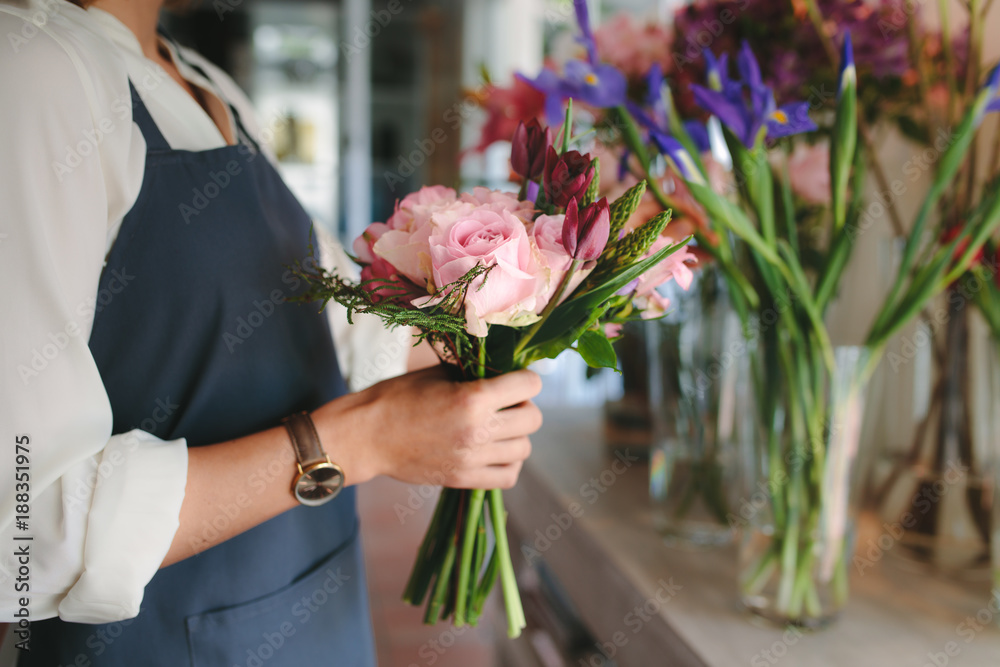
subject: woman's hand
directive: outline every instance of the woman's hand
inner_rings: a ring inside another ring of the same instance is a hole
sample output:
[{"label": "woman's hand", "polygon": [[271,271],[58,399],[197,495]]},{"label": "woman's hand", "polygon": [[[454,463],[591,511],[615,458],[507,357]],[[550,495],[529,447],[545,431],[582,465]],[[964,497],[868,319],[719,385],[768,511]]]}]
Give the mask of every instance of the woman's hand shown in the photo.
[{"label": "woman's hand", "polygon": [[461,488],[510,488],[515,484],[522,464],[530,453],[531,445],[528,436],[538,430],[542,422],[541,412],[530,400],[541,390],[541,379],[533,371],[522,370],[489,379],[461,382],[452,381],[443,367],[438,366],[384,381],[361,392],[336,399],[312,413],[320,439],[331,459],[344,468],[348,484],[361,483],[378,475],[387,475],[408,483],[426,483]]}]

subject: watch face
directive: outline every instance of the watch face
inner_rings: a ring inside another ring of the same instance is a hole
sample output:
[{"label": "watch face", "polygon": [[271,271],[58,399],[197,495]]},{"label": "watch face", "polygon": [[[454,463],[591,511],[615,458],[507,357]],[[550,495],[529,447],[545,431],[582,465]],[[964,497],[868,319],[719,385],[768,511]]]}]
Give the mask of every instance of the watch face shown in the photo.
[{"label": "watch face", "polygon": [[295,495],[302,504],[313,506],[321,505],[333,499],[342,489],[344,482],[344,476],[339,468],[331,464],[322,463],[308,469],[298,478],[295,488]]}]

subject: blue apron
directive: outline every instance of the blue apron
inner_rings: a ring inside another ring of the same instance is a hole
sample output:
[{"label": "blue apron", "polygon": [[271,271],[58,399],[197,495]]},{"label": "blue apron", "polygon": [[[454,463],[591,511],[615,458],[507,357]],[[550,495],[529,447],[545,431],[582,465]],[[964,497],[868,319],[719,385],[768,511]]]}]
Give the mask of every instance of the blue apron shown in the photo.
[{"label": "blue apron", "polygon": [[[115,435],[139,428],[166,440],[185,437],[191,447],[234,439],[279,425],[281,418],[296,411],[313,409],[348,391],[338,368],[328,323],[317,307],[286,302],[303,288],[286,267],[309,256],[311,220],[235,116],[242,140],[238,145],[197,152],[170,149],[133,86],[133,118],[147,142],[145,173],[138,199],[124,220],[101,275],[99,293],[112,296],[99,302],[89,345],[112,403]],[[76,624],[53,619],[32,623],[32,651],[21,656],[20,667],[88,664],[97,667],[298,667],[312,665],[372,667],[375,660],[353,487],[320,508],[298,507],[204,552],[159,571],[148,584],[137,618],[103,625]],[[212,535],[268,484],[290,485],[295,468],[286,457],[249,477],[243,496],[209,514],[199,534]]]}]

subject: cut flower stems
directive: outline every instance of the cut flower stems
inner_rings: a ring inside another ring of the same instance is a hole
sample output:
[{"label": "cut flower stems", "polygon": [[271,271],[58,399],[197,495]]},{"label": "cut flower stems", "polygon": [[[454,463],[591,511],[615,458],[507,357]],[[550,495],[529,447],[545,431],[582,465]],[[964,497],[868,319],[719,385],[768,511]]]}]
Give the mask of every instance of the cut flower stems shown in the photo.
[{"label": "cut flower stems", "polygon": [[[723,240],[711,253],[723,265],[733,294],[747,296],[741,310],[745,331],[755,333],[752,372],[758,424],[757,444],[767,464],[760,472],[770,494],[768,517],[773,533],[740,578],[745,601],[759,596],[771,579],[776,582],[767,613],[780,621],[819,625],[846,603],[850,539],[849,477],[860,419],[855,413],[849,424],[854,442],[840,443],[843,413],[856,406],[891,337],[964,272],[1000,222],[1000,193],[989,190],[946,244],[928,243],[926,231],[943,192],[953,181],[985,113],[997,98],[998,72],[994,70],[955,131],[955,140],[942,155],[931,187],[913,223],[895,281],[855,363],[839,365],[824,320],[862,226],[862,170],[857,151],[856,79],[849,35],[842,46],[840,87],[830,142],[830,181],[829,244],[824,256],[808,264],[799,245],[786,179],[774,172],[766,156],[766,142],[809,127],[793,127],[760,80],[754,56],[744,47],[738,58],[742,80],[729,80],[727,71],[718,74],[716,95],[701,95],[705,110],[720,117],[739,188],[735,200],[714,191],[702,166],[683,148],[693,142],[683,135],[672,143],[654,137],[667,131],[642,118],[637,123],[627,108],[617,110],[625,119],[624,141],[635,152],[660,151],[682,178]],[[759,315],[767,310],[778,315],[774,326],[761,326]],[[675,120],[668,125],[683,134],[685,125]],[[749,257],[750,266],[735,264],[740,254]],[[656,193],[656,182],[647,169],[647,181]],[[760,305],[754,308],[752,295],[760,296]],[[641,124],[650,139],[643,139]]]}]

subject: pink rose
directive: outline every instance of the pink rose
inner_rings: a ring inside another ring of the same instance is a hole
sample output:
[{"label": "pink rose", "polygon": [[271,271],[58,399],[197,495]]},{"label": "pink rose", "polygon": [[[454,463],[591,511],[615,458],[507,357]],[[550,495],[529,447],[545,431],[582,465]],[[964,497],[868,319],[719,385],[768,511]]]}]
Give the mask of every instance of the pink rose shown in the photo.
[{"label": "pink rose", "polygon": [[439,185],[433,186],[426,186],[415,192],[407,195],[400,203],[398,208],[411,209],[421,206],[430,206],[442,202],[450,202],[455,200],[456,196],[456,192],[451,188]]},{"label": "pink rose", "polygon": [[487,324],[522,326],[536,321],[536,294],[542,284],[544,276],[523,221],[504,208],[491,206],[474,209],[444,224],[437,217],[429,240],[434,283],[439,288],[456,281],[477,265],[493,267],[485,277],[480,277],[471,284],[465,299],[467,329],[470,334],[481,337],[487,334]]},{"label": "pink rose", "polygon": [[474,188],[471,193],[463,193],[460,197],[461,201],[479,205],[489,205],[496,210],[504,209],[509,211],[526,223],[530,223],[535,211],[533,201],[519,201],[515,193],[493,190],[480,186]]},{"label": "pink rose", "polygon": [[564,271],[569,268],[572,258],[566,250],[562,242],[562,230],[565,216],[561,214],[555,215],[540,215],[534,222],[532,229],[532,234],[535,244],[545,261],[547,267],[556,271]]},{"label": "pink rose", "polygon": [[398,272],[422,287],[426,286],[431,276],[428,242],[432,229],[431,220],[433,215],[457,204],[457,196],[454,190],[441,186],[423,187],[416,192],[406,196],[397,206],[396,210],[386,223],[387,229],[372,246],[372,251],[396,268]]}]

